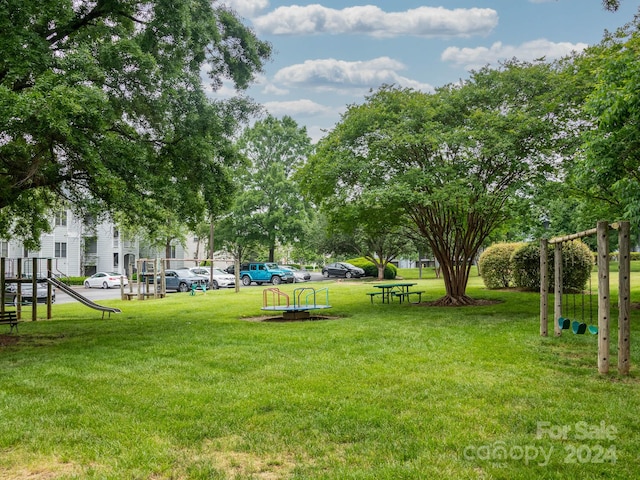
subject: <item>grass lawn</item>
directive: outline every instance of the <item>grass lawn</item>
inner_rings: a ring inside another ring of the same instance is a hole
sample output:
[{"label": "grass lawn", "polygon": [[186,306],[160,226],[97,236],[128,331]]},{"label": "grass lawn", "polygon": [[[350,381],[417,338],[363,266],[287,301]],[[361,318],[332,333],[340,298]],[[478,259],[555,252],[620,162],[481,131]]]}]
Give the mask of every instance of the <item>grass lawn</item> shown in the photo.
[{"label": "grass lawn", "polygon": [[[468,292],[475,298],[500,300],[498,304],[469,308],[438,308],[401,304],[371,304],[365,293],[372,289],[369,281],[324,282],[315,286],[329,286],[332,309],[321,312],[336,319],[300,322],[260,322],[247,319],[261,315],[262,287],[212,291],[204,295],[172,294],[161,300],[104,302],[124,310],[108,319],[78,303],[54,306],[54,320],[21,323],[17,344],[0,346],[0,480],[9,479],[377,479],[627,479],[640,477],[640,340],[637,335],[639,310],[632,311],[632,374],[621,378],[616,372],[617,323],[612,325],[611,374],[602,376],[596,371],[597,337],[567,333],[560,338],[539,336],[539,294],[508,291],[486,291],[477,277],[472,279]],[[427,302],[443,295],[442,281],[430,277],[417,280]],[[632,301],[640,303],[640,288],[634,287]],[[640,285],[640,273],[634,273],[632,285]]]}]

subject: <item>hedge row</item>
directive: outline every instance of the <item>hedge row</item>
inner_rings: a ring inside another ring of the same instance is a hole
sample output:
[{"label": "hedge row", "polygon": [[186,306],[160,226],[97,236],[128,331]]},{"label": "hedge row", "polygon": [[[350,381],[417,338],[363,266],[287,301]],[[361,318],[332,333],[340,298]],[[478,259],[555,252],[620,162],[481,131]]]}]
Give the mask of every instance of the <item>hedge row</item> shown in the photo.
[{"label": "hedge row", "polygon": [[[540,288],[540,246],[535,243],[518,244],[510,243],[494,244],[483,252],[479,260],[479,268],[486,287],[490,289],[514,287],[537,292]],[[587,245],[579,239],[562,243],[562,282],[564,291],[571,292],[578,292],[584,289],[590,276],[594,260],[593,254]],[[550,290],[554,288],[554,276],[553,272],[554,258],[554,249],[550,247],[548,257]]]}]

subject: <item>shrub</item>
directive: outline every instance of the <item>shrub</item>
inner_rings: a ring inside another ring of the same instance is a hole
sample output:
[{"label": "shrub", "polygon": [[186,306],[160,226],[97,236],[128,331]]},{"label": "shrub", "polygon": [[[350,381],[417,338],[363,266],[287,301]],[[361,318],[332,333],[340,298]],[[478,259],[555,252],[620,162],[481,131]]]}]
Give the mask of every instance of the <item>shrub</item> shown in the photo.
[{"label": "shrub", "polygon": [[512,284],[512,274],[511,257],[513,252],[523,244],[519,243],[497,243],[487,248],[481,255],[479,259],[478,264],[485,286],[490,289],[509,288]]},{"label": "shrub", "polygon": [[513,269],[514,286],[527,290],[535,291],[540,289],[540,246],[536,243],[529,243],[523,245],[514,251],[511,258],[511,262]]},{"label": "shrub", "polygon": [[[378,276],[378,269],[372,262],[368,260],[363,257],[347,260],[347,262],[352,264],[365,270],[365,276],[377,278]],[[384,275],[384,279],[392,280],[396,278],[397,274],[397,268],[392,264],[388,264],[385,268]]]},{"label": "shrub", "polygon": [[[579,239],[562,243],[563,271],[563,292],[578,292],[583,290],[590,276],[594,261],[593,254],[587,245]],[[514,282],[517,287],[529,290],[540,290],[540,249],[538,244],[530,243],[513,252],[512,259]],[[550,290],[554,290],[554,248],[550,244],[548,263],[549,282]]]}]

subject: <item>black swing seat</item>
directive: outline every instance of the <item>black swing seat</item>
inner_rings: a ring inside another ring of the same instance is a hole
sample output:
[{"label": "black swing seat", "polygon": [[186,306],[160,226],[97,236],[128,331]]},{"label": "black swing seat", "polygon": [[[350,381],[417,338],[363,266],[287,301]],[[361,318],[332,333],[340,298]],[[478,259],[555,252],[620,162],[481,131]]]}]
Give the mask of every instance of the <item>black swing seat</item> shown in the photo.
[{"label": "black swing seat", "polygon": [[585,323],[582,323],[577,321],[573,321],[572,326],[572,330],[574,334],[583,334],[586,332],[587,326]]}]

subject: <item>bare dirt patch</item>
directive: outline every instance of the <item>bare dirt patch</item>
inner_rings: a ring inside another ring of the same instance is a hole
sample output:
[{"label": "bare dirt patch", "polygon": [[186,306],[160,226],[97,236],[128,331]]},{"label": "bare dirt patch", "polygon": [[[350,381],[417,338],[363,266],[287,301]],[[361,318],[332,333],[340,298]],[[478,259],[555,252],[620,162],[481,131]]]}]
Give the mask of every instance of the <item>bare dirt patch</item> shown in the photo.
[{"label": "bare dirt patch", "polygon": [[18,343],[20,337],[17,335],[4,334],[0,334],[0,347],[2,347],[14,345]]},{"label": "bare dirt patch", "polygon": [[317,315],[313,315],[308,318],[300,319],[292,319],[294,320],[285,319],[281,316],[265,316],[249,317],[245,317],[239,318],[244,321],[255,322],[302,322],[313,321],[334,320],[338,320],[345,317],[335,316]]},{"label": "bare dirt patch", "polygon": [[414,304],[417,306],[432,307],[464,307],[487,306],[494,305],[498,304],[503,303],[503,300],[483,299],[473,299],[472,303],[458,304],[442,304],[439,300],[427,302],[422,302],[418,304]]}]

